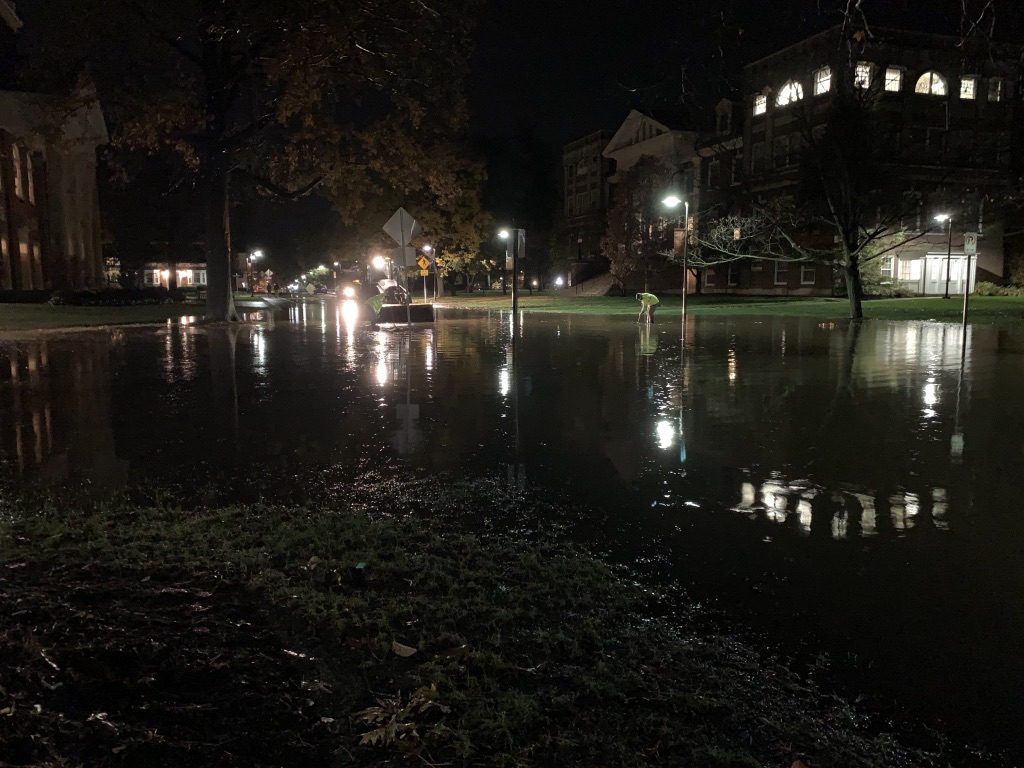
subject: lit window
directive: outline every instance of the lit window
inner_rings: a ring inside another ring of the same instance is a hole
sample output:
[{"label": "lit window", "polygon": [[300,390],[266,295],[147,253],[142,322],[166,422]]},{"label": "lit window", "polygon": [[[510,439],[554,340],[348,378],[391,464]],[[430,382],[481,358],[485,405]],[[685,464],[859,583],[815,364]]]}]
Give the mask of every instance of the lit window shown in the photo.
[{"label": "lit window", "polygon": [[903,70],[898,67],[887,67],[885,74],[884,90],[888,92],[900,92],[902,88],[902,84]]},{"label": "lit window", "polygon": [[966,100],[972,100],[976,99],[977,85],[977,77],[972,75],[961,77],[960,86],[960,98]]},{"label": "lit window", "polygon": [[868,62],[857,62],[854,74],[854,87],[862,89],[866,89],[870,87],[872,79],[872,64]]},{"label": "lit window", "polygon": [[1003,80],[999,78],[991,78],[989,81],[988,96],[988,102],[999,102],[1003,100],[1004,92],[1004,87]]},{"label": "lit window", "polygon": [[915,88],[915,93],[937,96],[946,96],[948,93],[947,84],[945,78],[936,72],[932,71],[923,74],[917,81]]},{"label": "lit window", "polygon": [[831,81],[832,75],[830,67],[825,66],[815,71],[814,76],[814,95],[821,95],[827,93],[831,90]]},{"label": "lit window", "polygon": [[753,115],[760,115],[766,113],[767,97],[762,94],[754,96]]},{"label": "lit window", "polygon": [[27,178],[28,198],[29,202],[33,204],[35,203],[35,197],[34,176],[32,158],[30,152],[26,157],[26,166]]},{"label": "lit window", "polygon": [[795,81],[789,81],[781,87],[776,98],[776,106],[784,106],[803,99],[803,92],[802,85]]},{"label": "lit window", "polygon": [[17,143],[12,146],[12,158],[14,170],[14,178],[15,194],[19,197],[24,197],[23,169],[21,159],[21,153]]},{"label": "lit window", "polygon": [[800,277],[802,285],[812,285],[815,283],[816,269],[814,264],[801,264],[801,270]]}]

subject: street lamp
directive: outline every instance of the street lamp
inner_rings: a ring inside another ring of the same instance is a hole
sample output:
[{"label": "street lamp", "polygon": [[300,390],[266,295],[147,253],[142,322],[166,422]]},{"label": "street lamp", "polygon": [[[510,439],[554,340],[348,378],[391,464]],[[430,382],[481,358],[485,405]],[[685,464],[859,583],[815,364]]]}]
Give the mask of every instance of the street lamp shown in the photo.
[{"label": "street lamp", "polygon": [[[500,238],[504,240],[512,240],[511,244],[512,293],[512,306],[513,318],[518,314],[518,298],[520,245],[525,246],[525,229],[513,228],[511,229],[503,229],[498,233]],[[506,256],[506,272],[508,268],[509,250],[507,247]]]},{"label": "street lamp", "polygon": [[254,295],[254,286],[253,282],[254,270],[254,264],[256,260],[262,258],[263,254],[262,250],[256,249],[247,257],[248,271],[249,272],[248,279],[251,296]]},{"label": "street lamp", "polygon": [[949,214],[942,213],[937,215],[933,218],[940,223],[948,222],[947,256],[945,286],[943,299],[950,299],[949,293],[950,271],[951,262],[952,216]]},{"label": "street lamp", "polygon": [[386,262],[383,256],[378,255],[373,257],[372,264],[377,270],[384,271],[386,266]]},{"label": "street lamp", "polygon": [[661,200],[668,209],[676,209],[680,203],[684,203],[683,236],[682,262],[683,272],[682,313],[681,327],[684,340],[685,335],[687,312],[688,274],[688,250],[689,228],[689,200],[684,200],[675,193],[671,193]]}]

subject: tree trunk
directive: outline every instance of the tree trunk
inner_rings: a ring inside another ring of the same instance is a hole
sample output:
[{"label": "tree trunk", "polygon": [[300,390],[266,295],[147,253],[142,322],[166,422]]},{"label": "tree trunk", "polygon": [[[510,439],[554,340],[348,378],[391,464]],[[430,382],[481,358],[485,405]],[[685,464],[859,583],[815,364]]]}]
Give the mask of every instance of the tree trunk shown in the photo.
[{"label": "tree trunk", "polygon": [[858,320],[863,319],[863,287],[858,259],[853,256],[847,256],[844,272],[851,319]]},{"label": "tree trunk", "polygon": [[219,32],[225,27],[212,22],[221,20],[218,4],[212,0],[204,0],[203,9],[210,22],[209,31],[203,42],[202,60],[206,89],[206,115],[204,181],[206,225],[207,273],[208,280],[207,301],[207,321],[238,321],[233,299],[229,189],[229,160],[225,144],[229,103],[228,77],[231,64],[231,34]]}]

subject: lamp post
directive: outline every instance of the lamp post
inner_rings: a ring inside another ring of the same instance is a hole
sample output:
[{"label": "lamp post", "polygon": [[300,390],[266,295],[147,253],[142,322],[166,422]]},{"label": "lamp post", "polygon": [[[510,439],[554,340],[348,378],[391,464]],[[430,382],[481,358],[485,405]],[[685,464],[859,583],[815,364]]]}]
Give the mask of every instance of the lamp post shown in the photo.
[{"label": "lamp post", "polygon": [[[424,304],[428,303],[427,292],[427,274],[422,275],[423,285],[423,290]],[[433,252],[433,247],[429,244],[423,245],[421,250],[428,255]]]},{"label": "lamp post", "polygon": [[676,209],[680,203],[684,203],[682,263],[683,269],[682,314],[681,326],[683,338],[685,338],[687,311],[688,273],[688,258],[689,200],[682,200],[677,194],[669,194],[661,202],[670,209]]},{"label": "lamp post", "polygon": [[512,309],[514,321],[514,327],[518,327],[515,320],[518,313],[518,300],[519,296],[518,283],[519,272],[518,267],[520,242],[525,240],[525,230],[517,228],[509,230],[500,230],[499,235],[503,240],[507,240],[512,237],[511,251],[512,259]]},{"label": "lamp post", "polygon": [[262,257],[264,253],[258,249],[252,252],[247,258],[248,268],[248,280],[251,295],[254,295],[254,267],[255,261]]},{"label": "lamp post", "polygon": [[948,223],[947,257],[946,266],[945,288],[943,298],[948,300],[950,297],[949,293],[950,273],[951,262],[952,218],[950,214],[939,214],[934,217],[936,221]]}]

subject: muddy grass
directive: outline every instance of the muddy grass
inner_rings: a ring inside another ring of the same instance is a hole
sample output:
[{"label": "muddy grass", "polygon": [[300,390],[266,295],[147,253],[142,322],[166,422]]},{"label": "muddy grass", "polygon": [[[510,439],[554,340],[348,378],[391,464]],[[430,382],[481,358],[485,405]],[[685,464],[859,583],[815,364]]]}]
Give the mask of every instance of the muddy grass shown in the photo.
[{"label": "muddy grass", "polygon": [[811,767],[947,765],[945,759],[900,745],[847,703],[826,695],[791,670],[743,643],[700,629],[685,617],[653,621],[659,596],[622,580],[608,565],[581,552],[542,540],[466,534],[417,520],[369,519],[364,515],[331,510],[265,506],[194,510],[121,506],[13,515],[0,534],[0,766],[384,766],[388,765],[515,766],[789,766],[799,759]]}]

